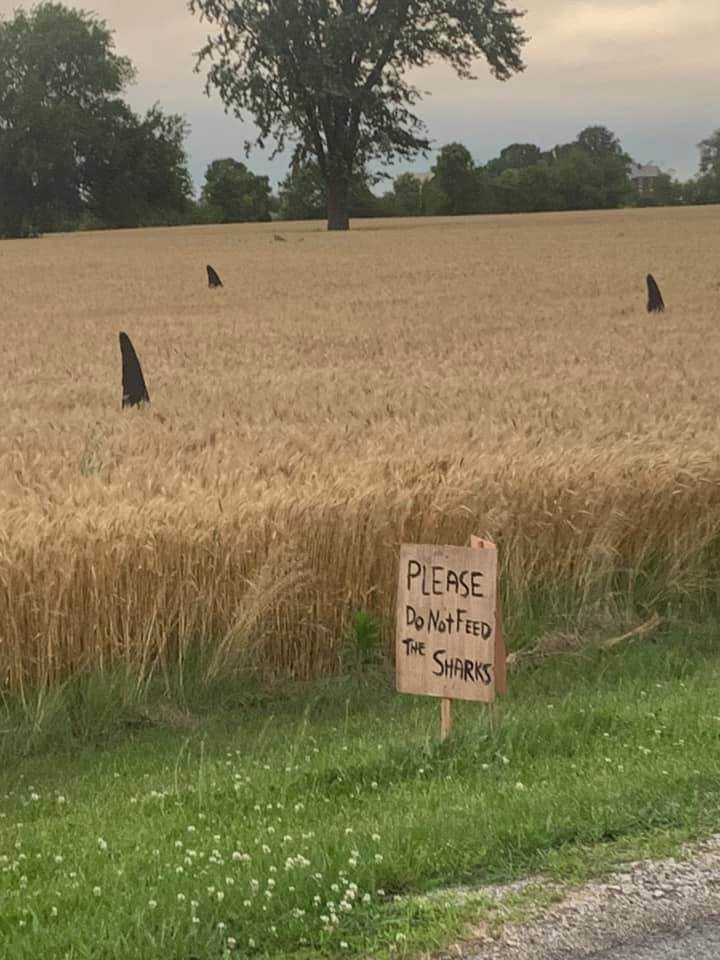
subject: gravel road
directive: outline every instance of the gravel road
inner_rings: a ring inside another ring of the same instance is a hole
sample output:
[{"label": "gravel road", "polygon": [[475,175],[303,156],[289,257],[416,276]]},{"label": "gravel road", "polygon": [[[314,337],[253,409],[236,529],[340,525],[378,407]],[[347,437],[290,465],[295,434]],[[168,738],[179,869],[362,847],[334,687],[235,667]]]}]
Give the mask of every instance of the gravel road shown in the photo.
[{"label": "gravel road", "polygon": [[[467,960],[681,960],[720,960],[720,839],[720,835],[685,848],[682,859],[635,862],[600,882],[594,882],[568,893],[563,900],[549,908],[537,919],[526,924],[506,924],[498,941],[482,934],[475,943],[458,945],[445,956]],[[487,892],[500,903],[507,894],[499,887]]]},{"label": "gravel road", "polygon": [[718,960],[720,956],[720,917],[714,917],[700,924],[671,931],[664,930],[653,935],[643,937],[621,946],[586,955],[586,960]]}]

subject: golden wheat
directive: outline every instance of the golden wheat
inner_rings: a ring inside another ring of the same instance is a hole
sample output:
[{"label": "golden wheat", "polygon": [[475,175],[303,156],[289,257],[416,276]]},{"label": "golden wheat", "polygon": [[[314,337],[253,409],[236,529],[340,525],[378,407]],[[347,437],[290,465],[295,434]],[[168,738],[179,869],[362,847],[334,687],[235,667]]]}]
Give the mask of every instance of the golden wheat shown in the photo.
[{"label": "golden wheat", "polygon": [[[32,682],[50,683],[75,670],[126,666],[137,674],[174,669],[199,650],[211,675],[250,657],[265,669],[305,675],[336,663],[339,630],[348,611],[359,604],[387,615],[393,605],[398,547],[402,540],[465,542],[472,531],[499,540],[508,613],[562,590],[600,614],[623,607],[641,576],[648,605],[709,590],[708,567],[720,535],[718,420],[720,389],[720,208],[699,209],[359,223],[349,235],[325,234],[318,225],[281,225],[285,243],[275,242],[276,225],[82,234],[0,244],[1,325],[5,363],[0,444],[0,684],[17,690]],[[122,413],[118,330],[129,332],[143,365],[153,406]],[[645,314],[645,274],[655,273],[669,307],[666,315]],[[205,263],[215,264],[226,288],[208,291]]]}]

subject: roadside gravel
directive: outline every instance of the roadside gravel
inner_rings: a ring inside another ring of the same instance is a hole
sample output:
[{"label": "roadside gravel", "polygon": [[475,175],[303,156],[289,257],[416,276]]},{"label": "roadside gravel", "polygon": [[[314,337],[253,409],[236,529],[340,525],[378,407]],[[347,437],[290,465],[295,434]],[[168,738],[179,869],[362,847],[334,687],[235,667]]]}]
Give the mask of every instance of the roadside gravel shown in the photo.
[{"label": "roadside gravel", "polygon": [[[681,859],[633,862],[601,882],[593,882],[564,894],[562,900],[548,908],[539,918],[528,923],[505,925],[497,940],[481,927],[474,942],[457,945],[443,956],[473,960],[597,960],[623,958],[720,957],[720,834],[708,840],[687,846]],[[478,891],[499,904],[502,917],[502,901],[522,886],[515,884],[507,888],[494,888]],[[536,877],[524,885],[543,883]],[[697,944],[688,954],[689,943]]]}]

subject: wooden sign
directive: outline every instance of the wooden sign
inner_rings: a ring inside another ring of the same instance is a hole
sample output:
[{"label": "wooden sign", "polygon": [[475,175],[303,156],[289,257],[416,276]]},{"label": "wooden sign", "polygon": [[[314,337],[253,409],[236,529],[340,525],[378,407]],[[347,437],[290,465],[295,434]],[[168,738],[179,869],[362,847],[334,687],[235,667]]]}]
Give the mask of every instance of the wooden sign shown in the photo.
[{"label": "wooden sign", "polygon": [[[496,590],[495,633],[495,655],[494,659],[495,669],[495,691],[497,696],[504,696],[507,692],[507,653],[503,629],[502,611],[499,593]],[[471,547],[478,549],[496,549],[496,545],[490,541],[485,540],[473,535],[470,539]]]},{"label": "wooden sign", "polygon": [[496,651],[496,599],[497,551],[493,544],[482,548],[422,545],[403,545],[401,549],[397,609],[396,670],[398,692],[492,703],[496,693],[495,657]]}]

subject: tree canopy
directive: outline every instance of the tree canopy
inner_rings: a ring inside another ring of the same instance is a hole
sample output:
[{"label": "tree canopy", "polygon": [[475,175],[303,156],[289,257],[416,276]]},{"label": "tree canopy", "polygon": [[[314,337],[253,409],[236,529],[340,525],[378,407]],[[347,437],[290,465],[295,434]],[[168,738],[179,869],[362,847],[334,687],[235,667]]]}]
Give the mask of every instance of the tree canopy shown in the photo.
[{"label": "tree canopy", "polygon": [[441,149],[432,170],[436,184],[447,200],[445,212],[451,214],[474,212],[475,203],[474,199],[476,176],[474,161],[469,151],[463,144],[451,143]]},{"label": "tree canopy", "polygon": [[187,202],[191,189],[183,147],[186,126],[180,117],[167,116],[156,106],[143,118],[136,117],[120,96],[135,74],[131,62],[115,51],[112,33],[104,22],[89,14],[50,2],[0,21],[0,234],[18,236],[75,226],[84,219],[108,226],[136,225],[158,215],[160,209],[179,211]]},{"label": "tree canopy", "polygon": [[190,8],[219,28],[199,53],[198,67],[208,64],[207,90],[217,89],[227,109],[241,117],[246,110],[252,115],[259,130],[257,141],[261,146],[271,136],[281,151],[289,140],[295,143],[295,164],[313,159],[327,188],[329,229],[348,229],[352,177],[372,161],[411,157],[429,146],[423,125],[414,110],[422,94],[407,78],[407,72],[438,59],[448,62],[460,77],[472,78],[473,62],[484,57],[493,75],[503,81],[522,68],[521,51],[526,39],[520,27],[520,12],[507,6],[504,0],[259,0],[189,0]]},{"label": "tree canopy", "polygon": [[698,146],[700,153],[700,170],[701,174],[713,174],[720,175],[720,128],[707,138],[701,141]]},{"label": "tree canopy", "polygon": [[697,177],[686,185],[685,193],[689,202],[711,204],[720,203],[720,128],[700,142],[698,146],[700,152],[699,173]]},{"label": "tree canopy", "polygon": [[253,174],[243,163],[231,158],[214,160],[208,167],[202,194],[202,201],[211,211],[216,213],[214,219],[218,222],[269,221],[271,191],[268,177]]}]

